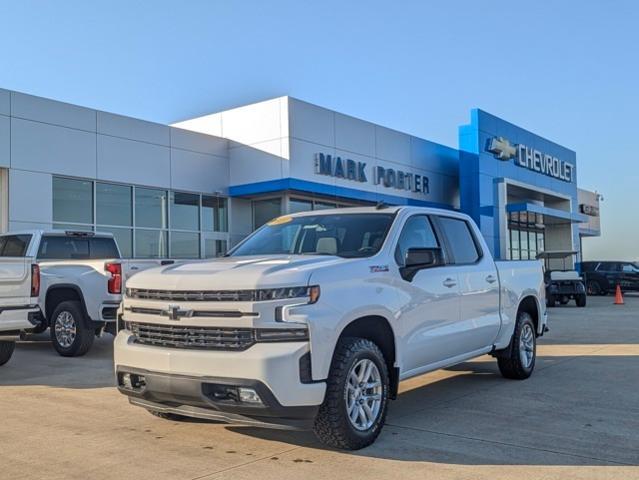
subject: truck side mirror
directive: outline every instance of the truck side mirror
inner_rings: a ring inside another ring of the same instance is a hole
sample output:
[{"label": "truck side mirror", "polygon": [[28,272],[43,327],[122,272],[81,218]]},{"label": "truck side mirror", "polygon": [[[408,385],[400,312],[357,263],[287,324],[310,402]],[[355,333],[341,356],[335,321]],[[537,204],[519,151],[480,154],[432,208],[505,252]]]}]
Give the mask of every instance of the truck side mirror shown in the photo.
[{"label": "truck side mirror", "polygon": [[402,276],[406,281],[411,281],[415,275],[419,270],[436,267],[444,264],[442,251],[440,247],[424,248],[409,248],[406,253],[404,265],[400,270]]}]

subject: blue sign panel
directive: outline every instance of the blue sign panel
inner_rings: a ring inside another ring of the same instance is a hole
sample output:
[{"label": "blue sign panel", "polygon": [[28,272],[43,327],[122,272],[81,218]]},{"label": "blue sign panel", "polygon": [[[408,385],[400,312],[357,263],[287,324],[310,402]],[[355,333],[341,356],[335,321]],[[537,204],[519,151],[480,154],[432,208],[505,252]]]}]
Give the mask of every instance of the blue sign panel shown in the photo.
[{"label": "blue sign panel", "polygon": [[[471,113],[471,123],[459,128],[460,167],[460,205],[462,210],[472,216],[479,226],[493,254],[500,259],[500,242],[506,239],[500,238],[499,223],[505,220],[505,205],[499,205],[498,185],[505,182],[515,183],[533,190],[551,192],[560,197],[570,199],[571,212],[578,212],[576,154],[571,150],[481,110],[475,108]],[[578,229],[574,227],[572,243],[578,246]]]}]

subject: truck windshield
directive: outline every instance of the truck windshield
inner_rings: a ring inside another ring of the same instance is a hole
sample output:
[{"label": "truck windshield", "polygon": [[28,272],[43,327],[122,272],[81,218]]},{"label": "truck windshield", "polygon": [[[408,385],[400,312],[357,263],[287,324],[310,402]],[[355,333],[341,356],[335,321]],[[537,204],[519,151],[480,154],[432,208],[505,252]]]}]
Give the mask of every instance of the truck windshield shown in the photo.
[{"label": "truck windshield", "polygon": [[228,256],[240,256],[274,254],[305,255],[333,255],[348,258],[371,256],[379,251],[385,239],[394,217],[393,213],[371,213],[369,214],[328,214],[308,215],[296,217],[288,216],[279,217],[260,228],[230,252]]}]

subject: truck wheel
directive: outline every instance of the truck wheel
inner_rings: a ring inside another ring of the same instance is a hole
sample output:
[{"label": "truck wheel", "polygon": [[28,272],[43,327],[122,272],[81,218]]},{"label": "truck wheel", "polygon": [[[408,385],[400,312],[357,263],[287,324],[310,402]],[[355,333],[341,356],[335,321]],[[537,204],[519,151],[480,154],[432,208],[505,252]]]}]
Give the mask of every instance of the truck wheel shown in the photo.
[{"label": "truck wheel", "polygon": [[505,378],[514,379],[527,379],[533,372],[536,360],[536,336],[534,323],[530,315],[526,312],[518,312],[517,321],[510,346],[501,352],[497,357],[499,369],[501,373]]},{"label": "truck wheel", "polygon": [[556,300],[554,295],[553,294],[549,294],[546,298],[546,306],[550,308],[555,307]]},{"label": "truck wheel", "polygon": [[59,354],[66,357],[83,356],[91,347],[95,337],[94,329],[87,326],[80,302],[76,301],[63,301],[55,308],[51,320],[50,335],[54,347]]},{"label": "truck wheel", "polygon": [[0,366],[6,364],[11,358],[15,348],[15,342],[0,341]]},{"label": "truck wheel", "polygon": [[176,421],[183,421],[187,419],[187,417],[181,415],[170,413],[161,412],[153,410],[147,410],[150,414],[156,417],[167,420]]},{"label": "truck wheel", "polygon": [[355,450],[363,448],[373,443],[378,436],[384,424],[388,405],[389,379],[387,366],[383,355],[377,345],[368,340],[360,338],[343,338],[338,342],[327,381],[327,389],[324,401],[315,420],[314,432],[323,443],[336,448]]},{"label": "truck wheel", "polygon": [[587,302],[587,299],[586,294],[580,294],[582,295],[577,295],[575,298],[577,307],[585,307]]}]

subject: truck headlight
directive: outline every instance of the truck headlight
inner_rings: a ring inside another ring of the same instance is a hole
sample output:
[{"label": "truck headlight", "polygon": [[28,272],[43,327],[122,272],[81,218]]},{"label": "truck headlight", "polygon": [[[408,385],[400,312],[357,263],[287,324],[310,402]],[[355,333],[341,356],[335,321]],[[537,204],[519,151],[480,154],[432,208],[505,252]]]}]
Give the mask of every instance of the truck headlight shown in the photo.
[{"label": "truck headlight", "polygon": [[255,291],[255,301],[279,300],[303,298],[307,298],[309,304],[316,303],[320,295],[320,286],[312,286],[308,287],[290,287],[271,289],[261,289]]}]

